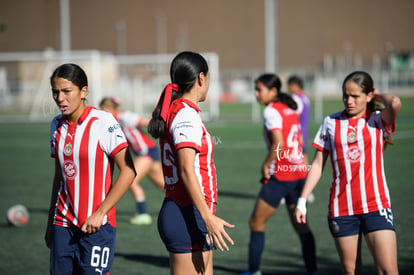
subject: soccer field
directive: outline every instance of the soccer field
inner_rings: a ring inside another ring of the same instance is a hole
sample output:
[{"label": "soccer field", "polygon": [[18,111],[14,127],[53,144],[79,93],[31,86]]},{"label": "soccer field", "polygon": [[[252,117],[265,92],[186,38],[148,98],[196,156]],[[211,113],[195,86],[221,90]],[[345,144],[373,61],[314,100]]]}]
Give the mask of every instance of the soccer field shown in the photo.
[{"label": "soccer field", "polygon": [[[0,201],[0,212],[5,216],[0,222],[0,274],[48,274],[49,252],[44,243],[44,233],[47,217],[54,166],[49,151],[49,123],[2,123],[0,127],[0,182],[1,186]],[[215,274],[239,274],[247,269],[247,253],[249,237],[248,221],[260,186],[260,166],[265,154],[261,123],[253,123],[238,119],[234,111],[249,112],[247,104],[238,106],[222,106],[223,120],[206,124],[216,143],[214,158],[216,163],[219,189],[219,204],[217,208],[217,215],[236,225],[234,229],[227,230],[235,242],[228,252],[214,251],[214,262]],[[414,235],[410,233],[414,225],[414,209],[411,201],[414,189],[410,179],[413,175],[414,163],[414,98],[402,98],[403,108],[397,123],[397,131],[394,136],[395,145],[388,148],[385,153],[386,174],[391,194],[392,204],[397,231],[400,274],[414,274]],[[155,222],[148,226],[135,226],[129,224],[129,218],[134,214],[135,208],[132,195],[128,192],[117,205],[118,212],[117,243],[114,264],[110,274],[169,274],[168,255],[159,237]],[[282,206],[276,214],[268,223],[266,231],[266,246],[262,259],[262,270],[264,274],[305,274],[299,241],[290,224],[285,207]],[[308,218],[315,237],[317,248],[318,264],[321,274],[340,274],[339,260],[326,221],[327,203],[331,177],[330,165],[327,165],[325,172],[314,192],[317,201],[308,205]],[[19,203],[26,205],[31,215],[28,225],[22,228],[16,228],[8,225],[5,218],[6,211],[11,206]],[[157,213],[163,199],[163,194],[146,178],[142,183],[146,192],[148,208],[155,221]],[[368,248],[363,243],[363,274],[376,274]],[[325,114],[339,110],[341,102],[325,102]],[[320,123],[312,123],[309,133],[312,139]],[[314,150],[310,148],[310,158]]]}]

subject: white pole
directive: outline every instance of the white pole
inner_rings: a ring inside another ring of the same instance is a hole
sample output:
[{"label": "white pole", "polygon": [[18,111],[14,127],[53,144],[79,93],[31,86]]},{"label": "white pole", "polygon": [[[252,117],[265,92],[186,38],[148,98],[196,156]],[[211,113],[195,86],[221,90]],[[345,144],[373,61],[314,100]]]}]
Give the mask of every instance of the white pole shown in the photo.
[{"label": "white pole", "polygon": [[70,24],[70,0],[60,0],[60,41],[61,51],[64,52],[70,52],[71,48]]},{"label": "white pole", "polygon": [[264,6],[265,28],[265,68],[266,72],[276,72],[277,70],[278,57],[277,56],[277,45],[276,41],[277,33],[277,22],[276,18],[277,10],[277,0],[264,0]]}]

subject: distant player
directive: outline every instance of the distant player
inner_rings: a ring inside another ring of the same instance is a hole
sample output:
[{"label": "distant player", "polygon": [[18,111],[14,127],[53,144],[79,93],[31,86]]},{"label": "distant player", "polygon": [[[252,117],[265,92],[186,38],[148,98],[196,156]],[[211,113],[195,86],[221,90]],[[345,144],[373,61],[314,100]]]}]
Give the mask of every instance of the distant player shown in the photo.
[{"label": "distant player", "polygon": [[302,150],[305,155],[307,153],[308,137],[308,130],[310,115],[310,100],[306,95],[303,90],[303,79],[295,75],[288,78],[288,90],[297,104],[297,111],[299,118],[301,129],[303,139]]},{"label": "distant player", "polygon": [[155,108],[148,129],[149,133],[155,138],[160,138],[160,142],[165,184],[166,196],[158,217],[158,228],[160,236],[169,252],[170,262],[170,274],[177,275],[183,274],[187,275],[198,274],[213,275],[213,255],[212,250],[215,246],[222,251],[228,249],[226,240],[233,245],[232,239],[226,232],[224,227],[235,227],[215,215],[217,200],[217,191],[216,170],[213,158],[213,141],[199,114],[200,110],[196,104],[205,100],[209,86],[209,77],[207,61],[199,54],[194,52],[181,52],[172,61],[170,71],[171,83],[165,87]]},{"label": "distant player", "polygon": [[263,185],[257,199],[256,204],[250,219],[250,236],[248,260],[249,266],[249,271],[243,274],[261,275],[260,267],[261,257],[265,244],[265,224],[276,211],[282,198],[284,198],[292,225],[299,237],[302,247],[302,253],[305,263],[307,274],[317,274],[314,237],[309,227],[304,224],[297,223],[293,215],[296,207],[297,201],[301,192],[307,172],[302,150],[303,141],[298,117],[296,111],[297,105],[291,96],[281,91],[281,82],[278,76],[274,74],[264,74],[255,80],[255,95],[259,104],[266,106],[264,110],[264,135],[268,150],[267,154],[261,168]]},{"label": "distant player", "polygon": [[[88,91],[87,75],[77,64],[64,64],[55,69],[50,79],[53,99],[62,113],[51,121],[51,155],[55,160],[55,173],[53,184],[47,228],[45,236],[46,245],[50,248],[50,274],[108,274],[114,259],[116,233],[116,214],[115,205],[128,189],[135,176],[135,171],[132,160],[128,151],[128,144],[119,124],[111,114],[85,105],[85,101]],[[115,163],[119,169],[119,174],[112,185],[112,173]]]},{"label": "distant player", "polygon": [[163,190],[164,183],[160,158],[160,152],[154,141],[147,135],[143,132],[142,128],[148,126],[149,121],[138,114],[132,112],[119,110],[120,100],[114,97],[106,97],[101,100],[100,104],[100,108],[105,111],[112,113],[120,124],[129,144],[129,147],[136,156],[134,160],[135,168],[136,166],[137,175],[130,188],[136,203],[137,214],[130,219],[130,223],[138,225],[146,225],[151,224],[152,219],[147,210],[145,193],[144,190],[140,184],[140,181],[147,175],[155,185],[161,190]]},{"label": "distant player", "polygon": [[[389,193],[385,176],[383,154],[386,137],[395,130],[395,121],[401,108],[401,103],[398,97],[387,94],[380,94],[375,90],[373,80],[368,73],[361,71],[355,71],[348,75],[343,82],[342,89],[342,98],[346,110],[327,116],[320,127],[313,144],[316,150],[307,179],[297,206],[296,215],[297,222],[306,223],[306,199],[318,182],[320,178],[329,155],[330,155],[333,171],[333,178],[329,200],[328,222],[341,262],[343,274],[360,274],[361,270],[360,251],[361,236],[362,232],[374,259],[378,274],[398,274],[396,235]],[[376,102],[381,109],[376,110]]]},{"label": "distant player", "polygon": [[[288,90],[297,104],[297,111],[299,118],[303,140],[302,149],[304,156],[305,164],[308,164],[307,148],[308,146],[308,134],[310,118],[310,101],[308,97],[305,93],[303,89],[304,86],[302,78],[296,75],[293,75],[288,78]],[[311,193],[308,198],[308,202],[314,202],[314,195],[315,194]]]}]

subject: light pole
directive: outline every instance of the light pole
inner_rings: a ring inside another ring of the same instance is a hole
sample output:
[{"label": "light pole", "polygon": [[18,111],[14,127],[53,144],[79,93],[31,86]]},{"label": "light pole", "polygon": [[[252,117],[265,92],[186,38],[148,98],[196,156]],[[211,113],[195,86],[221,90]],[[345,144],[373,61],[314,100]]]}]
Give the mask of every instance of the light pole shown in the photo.
[{"label": "light pole", "polygon": [[71,45],[70,26],[70,0],[60,0],[60,45],[61,51],[65,53],[69,53],[71,49]]},{"label": "light pole", "polygon": [[264,7],[265,29],[265,68],[266,72],[271,72],[275,73],[277,71],[278,59],[277,50],[278,52],[277,43],[277,0],[264,0]]}]

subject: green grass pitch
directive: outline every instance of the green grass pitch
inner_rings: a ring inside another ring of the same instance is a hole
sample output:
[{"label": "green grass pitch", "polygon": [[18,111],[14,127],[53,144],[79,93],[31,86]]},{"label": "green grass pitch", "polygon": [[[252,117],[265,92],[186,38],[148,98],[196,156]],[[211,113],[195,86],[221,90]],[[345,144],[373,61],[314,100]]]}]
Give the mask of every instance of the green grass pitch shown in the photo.
[{"label": "green grass pitch", "polygon": [[[44,243],[44,231],[46,223],[53,173],[53,163],[49,153],[49,123],[2,123],[0,127],[0,211],[4,217],[0,222],[0,274],[48,274],[49,252]],[[249,105],[224,105],[222,109],[223,120],[207,123],[210,133],[215,137],[215,160],[217,169],[219,190],[219,204],[217,210],[217,215],[234,224],[236,228],[227,230],[235,242],[228,252],[214,251],[214,264],[215,274],[239,274],[247,269],[247,252],[249,237],[248,221],[259,189],[260,166],[265,154],[261,123],[253,123],[243,118],[243,114],[250,112]],[[412,274],[414,270],[414,236],[411,231],[414,226],[414,208],[411,200],[414,195],[412,179],[414,167],[414,99],[404,97],[402,111],[397,123],[397,131],[394,136],[396,145],[390,147],[385,153],[386,174],[391,194],[393,210],[397,228],[398,250],[400,274]],[[131,193],[127,193],[117,205],[118,213],[117,244],[115,261],[110,274],[169,274],[168,254],[159,238],[155,221],[149,226],[134,226],[129,224],[129,218],[135,213],[134,204]],[[262,259],[262,270],[264,274],[305,274],[299,241],[290,224],[285,207],[281,206],[274,217],[268,222],[266,230],[266,246]],[[316,239],[318,263],[321,274],[340,274],[339,260],[326,221],[327,201],[331,177],[330,165],[327,165],[324,175],[315,190],[316,201],[308,206],[310,224]],[[5,218],[7,208],[18,203],[26,205],[31,214],[28,226],[21,228],[15,228],[8,225]],[[155,220],[164,195],[146,178],[142,183],[147,195],[148,209]],[[363,274],[376,274],[368,248],[363,243]],[[325,102],[325,114],[340,110],[341,101]],[[310,128],[310,137],[314,135],[319,125],[315,121]],[[310,149],[310,159],[315,151]]]}]

